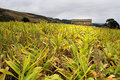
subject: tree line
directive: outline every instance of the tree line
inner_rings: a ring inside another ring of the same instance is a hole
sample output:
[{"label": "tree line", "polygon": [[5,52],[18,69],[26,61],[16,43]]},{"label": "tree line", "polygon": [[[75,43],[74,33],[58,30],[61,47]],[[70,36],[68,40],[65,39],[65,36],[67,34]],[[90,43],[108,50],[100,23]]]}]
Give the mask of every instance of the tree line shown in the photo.
[{"label": "tree line", "polygon": [[118,22],[112,18],[108,19],[107,18],[105,25],[106,26],[110,28],[115,28],[120,29],[120,26]]}]

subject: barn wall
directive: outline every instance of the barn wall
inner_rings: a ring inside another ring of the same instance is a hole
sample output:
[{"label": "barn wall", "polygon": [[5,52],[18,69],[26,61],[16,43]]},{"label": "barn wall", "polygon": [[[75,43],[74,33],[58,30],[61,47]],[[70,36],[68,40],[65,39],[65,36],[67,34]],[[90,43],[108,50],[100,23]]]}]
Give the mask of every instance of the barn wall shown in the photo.
[{"label": "barn wall", "polygon": [[92,19],[73,19],[72,22],[72,24],[79,25],[88,25],[88,26],[92,25]]}]

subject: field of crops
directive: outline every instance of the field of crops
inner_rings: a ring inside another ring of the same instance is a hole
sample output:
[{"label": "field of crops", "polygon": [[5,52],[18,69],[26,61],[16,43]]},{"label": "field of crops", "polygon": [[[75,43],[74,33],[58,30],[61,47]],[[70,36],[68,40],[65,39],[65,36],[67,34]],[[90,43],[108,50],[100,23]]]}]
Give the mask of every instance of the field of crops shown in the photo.
[{"label": "field of crops", "polygon": [[1,22],[0,25],[0,80],[119,80],[120,78],[120,30],[114,29],[101,28],[93,27],[82,26],[63,24],[59,24],[42,22],[38,24],[31,23],[15,22]]}]

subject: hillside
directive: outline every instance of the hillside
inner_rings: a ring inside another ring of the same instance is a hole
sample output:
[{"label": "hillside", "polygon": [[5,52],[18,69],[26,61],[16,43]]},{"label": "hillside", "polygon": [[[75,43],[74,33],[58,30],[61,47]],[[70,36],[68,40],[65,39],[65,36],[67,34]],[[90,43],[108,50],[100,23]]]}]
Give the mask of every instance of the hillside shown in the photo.
[{"label": "hillside", "polygon": [[31,22],[35,22],[36,23],[40,22],[44,20],[48,22],[52,22],[50,23],[54,22],[55,23],[60,21],[55,20],[52,18],[47,17],[43,16],[30,13],[20,12],[6,9],[0,8],[0,22],[12,21],[10,20],[15,21],[21,21],[23,18],[24,17],[28,18],[30,21]]},{"label": "hillside", "polygon": [[[52,18],[40,15],[29,13],[15,11],[6,9],[0,8],[0,22],[16,21],[21,21],[23,18],[24,17],[28,18],[30,21],[31,22],[38,23],[44,20],[50,23],[60,23],[71,24],[71,20],[66,19]],[[104,22],[103,24],[96,23],[93,23],[93,26],[100,27],[104,26]]]}]

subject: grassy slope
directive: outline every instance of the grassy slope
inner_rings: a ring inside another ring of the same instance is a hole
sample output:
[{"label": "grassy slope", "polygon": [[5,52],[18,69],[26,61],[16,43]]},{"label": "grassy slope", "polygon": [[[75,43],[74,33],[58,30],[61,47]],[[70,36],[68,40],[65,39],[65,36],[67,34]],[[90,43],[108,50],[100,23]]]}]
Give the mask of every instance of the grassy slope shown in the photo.
[{"label": "grassy slope", "polygon": [[27,17],[30,21],[31,22],[39,23],[40,22],[44,20],[44,21],[51,22],[58,22],[52,18],[47,17],[43,16],[30,13],[20,12],[12,10],[0,8],[0,21],[4,22],[7,21],[12,21],[10,20],[15,21],[20,21],[24,18],[22,17]]},{"label": "grassy slope", "polygon": [[95,80],[93,79],[101,80],[115,77],[115,79],[120,77],[120,62],[119,64],[120,58],[120,38],[119,33],[120,35],[120,30],[112,29],[91,27],[81,26],[62,24],[54,24],[43,22],[39,24],[28,23],[16,22],[5,22],[0,24],[0,68],[1,66],[0,72],[3,72],[0,77],[2,78],[6,77],[6,79],[10,79],[12,80],[11,76],[6,76],[6,75],[6,74],[13,75],[6,71],[8,71],[8,70],[14,74],[19,80],[34,80],[37,78],[38,80],[43,79],[49,80],[53,80],[56,78],[59,80],[65,79],[72,80]]}]

